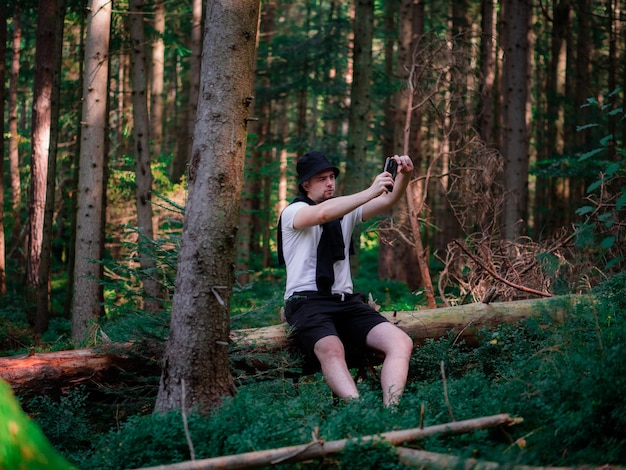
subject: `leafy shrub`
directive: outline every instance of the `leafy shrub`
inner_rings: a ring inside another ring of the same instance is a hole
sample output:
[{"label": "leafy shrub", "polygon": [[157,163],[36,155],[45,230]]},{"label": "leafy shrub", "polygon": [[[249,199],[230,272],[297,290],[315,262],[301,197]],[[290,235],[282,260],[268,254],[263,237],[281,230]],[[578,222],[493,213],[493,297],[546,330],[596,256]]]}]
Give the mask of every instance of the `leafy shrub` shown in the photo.
[{"label": "leafy shrub", "polygon": [[34,397],[25,407],[29,414],[40,426],[45,432],[46,436],[56,449],[67,456],[79,454],[89,449],[91,444],[91,436],[93,429],[89,419],[89,411],[87,405],[88,396],[84,387],[80,386],[57,399],[46,396]]}]

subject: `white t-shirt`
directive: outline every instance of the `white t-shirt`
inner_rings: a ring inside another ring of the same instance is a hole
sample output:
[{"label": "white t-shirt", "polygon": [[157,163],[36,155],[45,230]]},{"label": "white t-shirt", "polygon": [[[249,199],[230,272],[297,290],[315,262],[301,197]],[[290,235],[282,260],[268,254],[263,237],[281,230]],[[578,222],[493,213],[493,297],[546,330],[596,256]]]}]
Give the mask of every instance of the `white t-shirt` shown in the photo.
[{"label": "white t-shirt", "polygon": [[[317,249],[322,233],[321,225],[296,229],[292,228],[296,212],[309,204],[305,202],[295,202],[285,208],[281,216],[281,222],[283,253],[286,265],[287,278],[286,282],[285,301],[295,292],[304,291],[317,291],[316,277],[317,257]],[[355,225],[362,222],[362,211],[360,207],[342,217],[341,224],[345,247],[345,259],[336,261],[334,265],[335,280],[332,289],[332,293],[353,293],[353,286],[350,269],[349,252],[352,233]]]}]

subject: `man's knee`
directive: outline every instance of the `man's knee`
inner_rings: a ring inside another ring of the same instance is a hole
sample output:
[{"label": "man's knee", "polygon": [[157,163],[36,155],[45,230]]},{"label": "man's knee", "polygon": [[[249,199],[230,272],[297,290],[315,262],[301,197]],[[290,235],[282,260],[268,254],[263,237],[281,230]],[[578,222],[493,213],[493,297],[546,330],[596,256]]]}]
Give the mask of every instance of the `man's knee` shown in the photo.
[{"label": "man's knee", "polygon": [[413,349],[413,342],[409,335],[396,326],[390,323],[382,323],[373,329],[368,337],[368,344],[373,347],[382,351],[388,356],[410,357]]},{"label": "man's knee", "polygon": [[404,356],[410,357],[412,353],[414,345],[413,341],[408,334],[407,335],[404,331],[397,329],[401,332],[398,336],[397,341],[394,341],[394,346],[398,352],[400,354]]},{"label": "man's knee", "polygon": [[317,341],[314,347],[314,353],[322,363],[329,360],[334,360],[338,359],[345,360],[345,349],[339,337],[335,336],[327,336]]}]

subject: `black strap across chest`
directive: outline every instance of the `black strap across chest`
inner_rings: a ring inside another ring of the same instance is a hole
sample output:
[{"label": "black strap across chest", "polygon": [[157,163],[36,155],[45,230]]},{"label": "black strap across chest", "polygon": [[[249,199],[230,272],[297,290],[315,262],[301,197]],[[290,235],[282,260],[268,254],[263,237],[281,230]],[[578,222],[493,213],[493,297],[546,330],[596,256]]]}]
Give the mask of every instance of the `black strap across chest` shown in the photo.
[{"label": "black strap across chest", "polygon": [[[316,282],[319,294],[330,294],[332,286],[334,282],[334,270],[333,266],[335,261],[345,259],[345,246],[341,224],[341,218],[322,224],[322,234],[317,249]],[[285,265],[282,243],[282,213],[277,228],[277,243],[278,259],[279,265]],[[310,205],[315,205],[315,202],[303,195],[299,195],[290,203],[301,202],[305,202]]]}]

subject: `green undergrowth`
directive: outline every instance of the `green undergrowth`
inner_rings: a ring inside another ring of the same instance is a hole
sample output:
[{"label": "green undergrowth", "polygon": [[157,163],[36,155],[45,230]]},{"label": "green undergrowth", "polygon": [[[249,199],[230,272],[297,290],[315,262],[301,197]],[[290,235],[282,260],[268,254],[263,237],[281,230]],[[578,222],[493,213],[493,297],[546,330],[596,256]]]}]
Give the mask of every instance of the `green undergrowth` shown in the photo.
[{"label": "green undergrowth", "polygon": [[[563,315],[554,314],[564,309],[544,310],[529,320],[484,331],[478,344],[470,347],[452,337],[429,341],[414,352],[406,391],[397,410],[383,408],[378,383],[371,377],[359,382],[361,398],[347,403],[335,401],[320,374],[306,376],[297,381],[286,377],[242,382],[235,397],[229,398],[208,417],[190,411],[187,416],[190,439],[196,459],[309,443],[317,436],[325,441],[371,435],[393,430],[420,427],[420,409],[424,408],[424,426],[505,413],[524,420],[510,427],[478,431],[452,437],[433,437],[407,445],[419,449],[510,464],[565,466],[615,464],[626,464],[626,318],[626,274],[621,274],[595,289],[592,296],[579,298]],[[190,450],[180,413],[152,414],[151,409],[138,410],[104,429],[94,424],[87,399],[76,389],[75,396],[59,401],[43,401],[30,410],[52,442],[81,468],[100,469],[132,468],[190,460]],[[402,468],[390,446],[380,445],[366,451],[352,444],[343,453],[307,463],[276,465],[280,468]],[[442,367],[445,372],[445,394]]]}]

